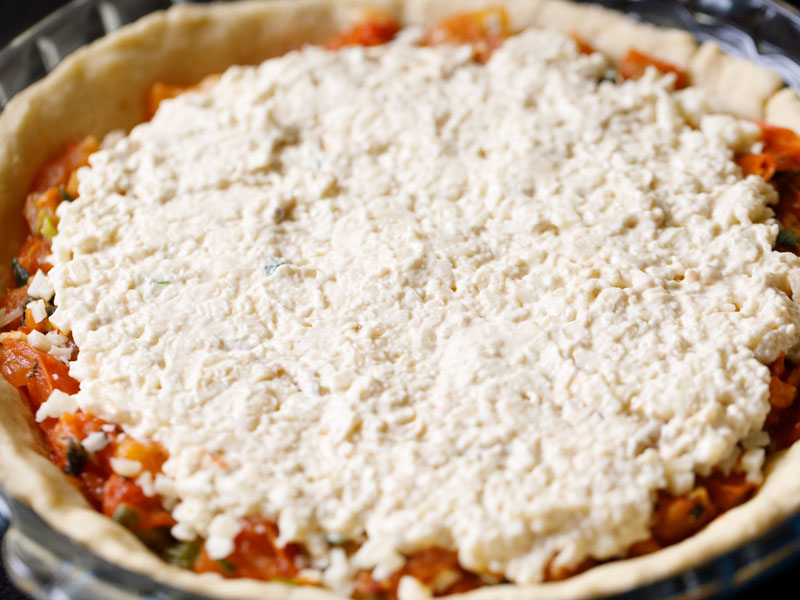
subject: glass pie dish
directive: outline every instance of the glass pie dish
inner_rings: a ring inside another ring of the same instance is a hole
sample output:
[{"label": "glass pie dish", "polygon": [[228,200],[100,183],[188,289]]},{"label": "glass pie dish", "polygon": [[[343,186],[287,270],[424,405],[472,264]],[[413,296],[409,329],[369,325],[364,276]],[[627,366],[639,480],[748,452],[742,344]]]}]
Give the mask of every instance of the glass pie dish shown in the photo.
[{"label": "glass pie dish", "polygon": [[[13,525],[5,541],[6,560],[11,574],[19,584],[43,597],[52,596],[89,598],[142,597],[200,597],[169,588],[100,560],[50,529],[34,513],[12,498],[7,499]],[[700,40],[715,39],[726,50],[780,72],[786,81],[797,87],[799,80],[790,48],[798,30],[798,19],[790,10],[774,4],[752,3],[727,6],[718,2],[711,5],[657,2],[616,2],[607,4],[645,21],[690,29]],[[59,11],[31,32],[17,39],[0,57],[0,98],[3,102],[53,68],[63,55],[92,39],[148,12],[166,6],[166,2],[129,2],[76,2]],[[621,597],[658,598],[681,596],[704,597],[743,585],[759,574],[797,554],[796,522],[791,522],[717,559],[677,576],[626,593]]]}]

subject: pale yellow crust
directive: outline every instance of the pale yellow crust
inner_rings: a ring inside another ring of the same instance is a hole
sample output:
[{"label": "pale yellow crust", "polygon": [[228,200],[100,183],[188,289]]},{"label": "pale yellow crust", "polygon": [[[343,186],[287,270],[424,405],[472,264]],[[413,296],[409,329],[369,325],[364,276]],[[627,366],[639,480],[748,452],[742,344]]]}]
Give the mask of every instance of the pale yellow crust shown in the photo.
[{"label": "pale yellow crust", "polygon": [[[22,201],[36,168],[67,142],[91,133],[99,137],[113,129],[128,129],[143,118],[142,99],[150,82],[190,83],[235,63],[253,63],[307,43],[319,42],[357,20],[364,5],[380,7],[407,23],[429,24],[446,15],[499,2],[445,0],[369,1],[279,0],[272,2],[243,2],[232,5],[182,6],[150,16],[74,53],[44,80],[17,96],[0,117],[0,217],[4,230],[0,248],[0,258],[5,265],[22,241],[19,215]],[[56,467],[45,458],[31,416],[14,389],[0,377],[0,481],[16,497],[29,504],[49,523],[107,560],[180,588],[223,598],[296,599],[336,597],[325,590],[243,580],[224,580],[215,575],[198,575],[163,563],[147,550],[130,532],[91,509]],[[637,23],[605,9],[555,0],[506,0],[514,28],[542,24],[575,33],[616,59],[632,46],[689,69],[694,81],[720,99],[729,98],[723,108],[746,117],[773,119],[779,125],[800,126],[800,100],[794,92],[775,92],[781,84],[778,76],[725,55],[707,45],[698,50],[690,35],[678,30],[663,30]],[[463,596],[483,600],[587,598],[615,593],[679,573],[764,532],[800,507],[800,445],[788,451],[770,458],[765,483],[754,499],[716,519],[704,530],[681,543],[645,557],[608,563],[563,582],[530,586],[494,585]],[[739,68],[749,75],[746,93],[741,92],[741,76],[734,79],[732,73]]]},{"label": "pale yellow crust", "polygon": [[791,129],[795,131],[800,131],[800,96],[795,90],[788,88],[783,88],[770,97],[766,102],[764,120],[770,124]]},{"label": "pale yellow crust", "polygon": [[512,29],[519,30],[536,25],[538,15],[545,0],[507,0],[500,2],[493,0],[406,0],[402,5],[402,22],[409,25],[427,26],[454,14],[494,7],[502,5],[508,14]]},{"label": "pale yellow crust", "polygon": [[661,60],[669,62],[680,68],[686,68],[692,55],[696,52],[697,45],[692,35],[684,30],[663,28],[633,21],[622,14],[596,5],[577,4],[564,0],[545,0],[538,14],[535,24],[544,27],[553,27],[565,33],[573,33],[616,61],[621,60],[632,47]]},{"label": "pale yellow crust", "polygon": [[783,86],[783,81],[778,74],[741,59],[726,55],[714,42],[704,42],[691,60],[688,69],[691,80],[705,90],[713,101],[715,110],[733,113],[746,118],[758,120],[763,119],[766,102],[772,95]]}]

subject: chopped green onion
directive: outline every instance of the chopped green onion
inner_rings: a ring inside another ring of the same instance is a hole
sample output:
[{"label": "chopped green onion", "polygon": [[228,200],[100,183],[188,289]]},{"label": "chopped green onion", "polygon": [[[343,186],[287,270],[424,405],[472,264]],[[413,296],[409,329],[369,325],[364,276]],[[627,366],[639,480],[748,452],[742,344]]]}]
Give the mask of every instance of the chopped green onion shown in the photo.
[{"label": "chopped green onion", "polygon": [[137,524],[139,518],[138,511],[134,508],[127,504],[120,504],[115,510],[112,517],[112,520],[119,524],[129,528]]},{"label": "chopped green onion", "polygon": [[617,73],[615,68],[608,68],[604,73],[600,81],[605,81],[613,83],[617,83]]},{"label": "chopped green onion", "polygon": [[798,240],[796,234],[792,230],[786,229],[780,229],[776,239],[776,246],[797,250],[798,244]]},{"label": "chopped green onion", "polygon": [[230,562],[225,559],[219,559],[215,561],[221,567],[226,574],[232,574],[235,570],[235,566]]},{"label": "chopped green onion", "polygon": [[167,548],[164,553],[164,557],[166,561],[177,566],[190,570],[194,568],[195,563],[200,551],[200,544],[196,541],[190,542],[178,542]]},{"label": "chopped green onion", "polygon": [[83,470],[88,459],[88,456],[86,451],[78,440],[73,438],[69,441],[66,455],[67,463],[64,469],[65,473],[72,476],[79,476]]},{"label": "chopped green onion", "polygon": [[704,506],[700,504],[695,504],[689,512],[688,516],[689,516],[690,520],[695,521],[699,520],[702,517],[706,510]]},{"label": "chopped green onion", "polygon": [[12,264],[12,271],[15,283],[18,288],[26,284],[30,276],[29,272],[23,267],[19,263],[17,258],[13,258],[11,262]]},{"label": "chopped green onion", "polygon": [[59,188],[59,192],[63,201],[71,202],[76,198],[70,194],[66,189],[64,185],[60,185]]},{"label": "chopped green onion", "polygon": [[348,538],[336,535],[332,535],[327,538],[328,544],[332,546],[344,546],[349,542]]},{"label": "chopped green onion", "polygon": [[169,527],[157,527],[148,529],[141,529],[134,531],[135,535],[150,549],[159,554],[163,554],[169,546],[174,543],[174,539],[170,534]]}]

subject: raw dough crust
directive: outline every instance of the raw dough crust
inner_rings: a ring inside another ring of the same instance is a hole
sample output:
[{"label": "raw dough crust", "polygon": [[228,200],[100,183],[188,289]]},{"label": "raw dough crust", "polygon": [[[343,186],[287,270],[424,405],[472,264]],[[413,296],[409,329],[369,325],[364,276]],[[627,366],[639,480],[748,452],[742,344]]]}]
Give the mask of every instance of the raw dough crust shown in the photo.
[{"label": "raw dough crust", "polygon": [[[0,117],[0,219],[10,228],[0,245],[0,259],[6,264],[22,240],[17,227],[22,200],[37,167],[67,142],[91,133],[99,137],[113,129],[131,127],[142,119],[142,99],[148,85],[156,80],[190,84],[233,63],[254,63],[309,42],[318,42],[358,20],[361,6],[380,7],[408,23],[427,23],[467,7],[458,0],[364,0],[278,0],[271,2],[243,2],[231,5],[181,6],[151,15],[71,55],[48,76],[13,99]],[[198,575],[161,562],[127,530],[94,511],[54,465],[45,458],[28,409],[23,406],[15,389],[0,378],[0,480],[11,494],[32,506],[48,523],[111,562],[176,587],[228,599],[248,598],[301,600],[339,597],[326,590],[244,580],[224,580],[213,574]],[[526,586],[504,585],[483,588],[462,597],[487,600],[584,598],[616,593],[678,573],[763,533],[800,507],[800,444],[770,458],[764,484],[753,500],[722,515],[701,532],[680,543],[648,556],[604,564],[563,582]],[[727,57],[709,45],[697,51],[688,34],[635,23],[616,13],[593,6],[568,4],[562,0],[506,0],[515,28],[533,24],[552,25],[574,33],[616,58],[633,45],[680,66],[688,64],[694,80],[722,98],[729,98],[729,110],[761,119],[764,102],[780,86],[780,78],[753,65]],[[766,108],[785,124],[800,123],[800,100],[781,91]],[[737,94],[743,74],[731,80],[734,67],[749,75],[748,95]],[[469,8],[499,3],[470,0]]]},{"label": "raw dough crust", "polygon": [[535,24],[542,27],[553,27],[564,33],[573,33],[616,61],[621,60],[632,47],[683,69],[687,68],[690,60],[697,48],[697,44],[691,34],[684,30],[657,27],[652,25],[636,22],[621,13],[596,5],[578,4],[564,0],[545,0],[538,14]]},{"label": "raw dough crust", "polygon": [[512,29],[519,30],[538,24],[537,16],[546,0],[507,0],[500,2],[489,0],[439,0],[434,2],[430,0],[407,0],[404,4],[402,10],[402,22],[408,25],[416,25],[425,26],[439,21],[449,16],[460,13],[494,7],[501,5],[506,9]]},{"label": "raw dough crust", "polygon": [[764,121],[773,125],[789,128],[795,131],[800,131],[800,95],[794,90],[787,87],[778,91],[767,100],[765,108]]},{"label": "raw dough crust", "polygon": [[753,63],[726,54],[713,42],[704,42],[689,62],[688,70],[691,81],[705,90],[712,99],[714,109],[723,112],[730,112],[746,118],[758,120],[764,118],[764,109],[767,101],[783,84],[782,78],[776,73],[760,67]]}]

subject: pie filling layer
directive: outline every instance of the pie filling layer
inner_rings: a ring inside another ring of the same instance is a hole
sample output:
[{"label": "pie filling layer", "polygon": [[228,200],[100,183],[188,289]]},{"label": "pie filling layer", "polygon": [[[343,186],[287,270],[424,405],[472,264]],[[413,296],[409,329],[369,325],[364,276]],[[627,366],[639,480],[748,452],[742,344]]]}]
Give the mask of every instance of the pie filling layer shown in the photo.
[{"label": "pie filling layer", "polygon": [[[309,47],[251,68],[233,67],[215,84],[162,103],[154,118],[125,136],[110,136],[78,174],[78,199],[59,204],[49,277],[57,308],[49,320],[81,349],[69,368],[81,390],[44,403],[41,419],[77,409],[116,424],[133,438],[157,441],[169,458],[151,471],[139,460],[117,459],[113,469],[162,501],[175,521],[170,533],[180,540],[204,539],[209,558],[225,561],[247,516],[259,515],[277,523],[280,543],[301,543],[325,585],[348,593],[360,568],[379,580],[402,568],[406,556],[434,547],[453,549],[464,569],[521,583],[541,581],[548,565],[615,558],[650,536],[658,493],[687,494],[700,476],[737,469],[757,484],[769,437],[762,432],[770,406],[770,364],[791,352],[798,339],[798,257],[773,250],[780,229],[769,206],[777,201],[775,189],[757,174],[744,178],[733,156],[760,150],[762,130],[755,124],[708,112],[697,89],[674,92],[675,77],[649,70],[640,79],[617,84],[604,78],[609,65],[600,54],[580,54],[575,41],[554,32],[532,29],[510,38],[481,65],[468,46],[422,47],[419,32],[406,29],[389,45],[331,51]],[[360,549],[348,555],[336,546],[347,541]]]}]

